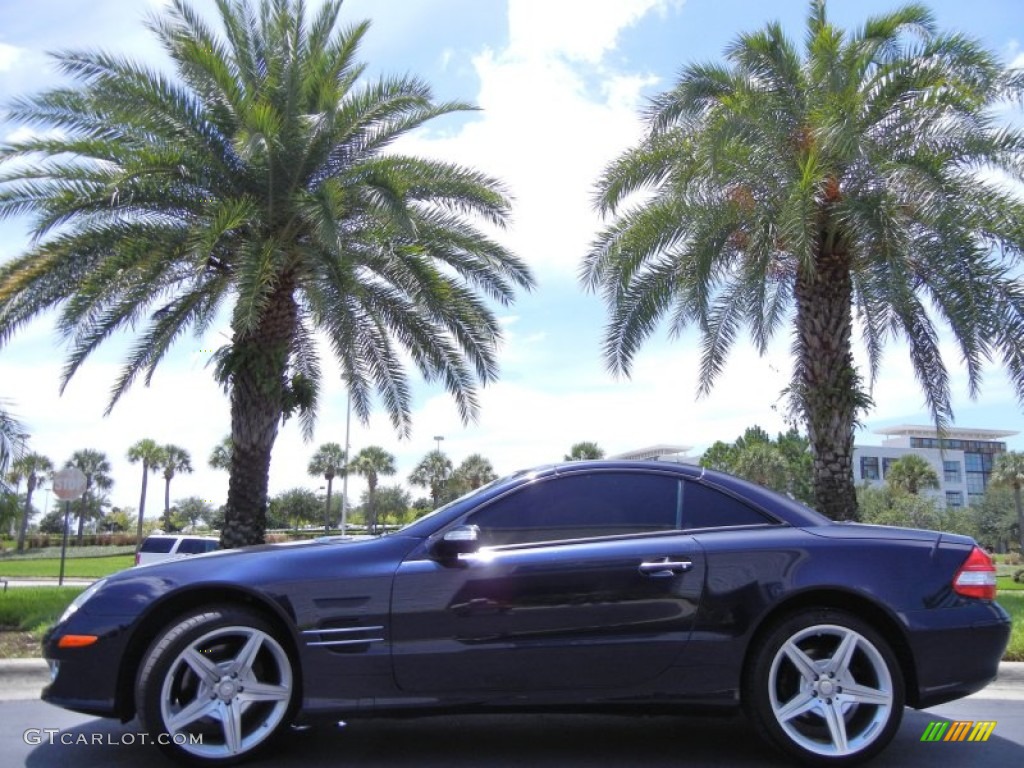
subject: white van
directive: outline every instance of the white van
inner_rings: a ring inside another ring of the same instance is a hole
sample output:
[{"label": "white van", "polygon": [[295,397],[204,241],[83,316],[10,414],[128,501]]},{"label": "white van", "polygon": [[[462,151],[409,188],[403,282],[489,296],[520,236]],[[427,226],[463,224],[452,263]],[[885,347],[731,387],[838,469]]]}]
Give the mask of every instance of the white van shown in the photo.
[{"label": "white van", "polygon": [[165,535],[152,535],[146,538],[135,557],[135,565],[143,565],[173,559],[178,559],[185,556],[213,551],[219,548],[219,542],[218,538],[192,535],[183,535],[167,534]]}]

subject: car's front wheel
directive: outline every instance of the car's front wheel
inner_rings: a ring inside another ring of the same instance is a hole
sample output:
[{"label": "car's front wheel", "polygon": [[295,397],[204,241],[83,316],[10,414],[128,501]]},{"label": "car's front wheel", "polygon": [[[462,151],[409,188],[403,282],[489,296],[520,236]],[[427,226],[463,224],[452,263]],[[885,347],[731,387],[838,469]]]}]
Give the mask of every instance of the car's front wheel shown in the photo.
[{"label": "car's front wheel", "polygon": [[291,659],[269,623],[257,613],[233,606],[207,607],[177,618],[152,644],[141,665],[136,684],[136,704],[144,727],[164,751],[176,758],[197,764],[224,765],[246,758],[265,745],[288,724],[295,695],[295,676]]},{"label": "car's front wheel", "polygon": [[763,736],[804,763],[823,765],[851,765],[871,758],[887,745],[900,725],[905,698],[903,677],[897,659],[885,639],[863,620],[843,611],[819,609],[802,611],[787,618],[770,630],[754,650],[743,688],[747,712]]}]

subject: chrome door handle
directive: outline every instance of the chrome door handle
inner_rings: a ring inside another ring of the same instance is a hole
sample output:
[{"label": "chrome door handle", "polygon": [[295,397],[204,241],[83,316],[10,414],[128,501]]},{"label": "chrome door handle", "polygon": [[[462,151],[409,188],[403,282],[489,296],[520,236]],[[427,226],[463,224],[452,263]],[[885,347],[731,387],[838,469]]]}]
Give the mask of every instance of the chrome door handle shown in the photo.
[{"label": "chrome door handle", "polygon": [[671,576],[687,572],[692,569],[693,565],[691,561],[675,560],[671,560],[664,558],[663,560],[644,562],[639,565],[639,572],[644,575],[655,577]]}]

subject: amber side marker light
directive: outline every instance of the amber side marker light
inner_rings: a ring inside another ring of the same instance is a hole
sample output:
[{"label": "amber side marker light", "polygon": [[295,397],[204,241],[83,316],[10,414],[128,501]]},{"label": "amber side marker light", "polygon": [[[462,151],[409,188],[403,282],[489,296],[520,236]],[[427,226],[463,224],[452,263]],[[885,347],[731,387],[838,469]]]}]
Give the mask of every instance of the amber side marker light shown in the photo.
[{"label": "amber side marker light", "polygon": [[953,591],[962,596],[981,599],[994,600],[997,592],[996,581],[996,570],[991,558],[982,548],[975,546],[964,563],[957,572],[953,581]]},{"label": "amber side marker light", "polygon": [[86,635],[65,635],[59,639],[57,646],[60,648],[77,648],[89,646],[93,644],[98,640],[98,636]]}]

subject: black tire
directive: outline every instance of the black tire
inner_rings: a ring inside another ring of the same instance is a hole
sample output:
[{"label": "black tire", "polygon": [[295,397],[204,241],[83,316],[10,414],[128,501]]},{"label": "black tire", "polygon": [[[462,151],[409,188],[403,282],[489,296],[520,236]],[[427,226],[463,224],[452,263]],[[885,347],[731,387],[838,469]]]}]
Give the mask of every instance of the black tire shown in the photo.
[{"label": "black tire", "polygon": [[235,606],[208,606],[176,618],[154,641],[145,655],[136,680],[136,707],[144,729],[163,751],[175,759],[197,765],[227,765],[246,759],[268,745],[289,725],[296,701],[297,677],[293,661],[270,623],[257,613]]},{"label": "black tire", "polygon": [[773,626],[752,650],[743,685],[743,701],[749,718],[763,737],[789,755],[808,765],[849,766],[871,759],[889,743],[900,726],[905,702],[904,680],[900,666],[888,642],[866,622],[845,611],[830,609],[810,609],[796,612]]}]

